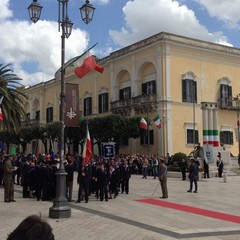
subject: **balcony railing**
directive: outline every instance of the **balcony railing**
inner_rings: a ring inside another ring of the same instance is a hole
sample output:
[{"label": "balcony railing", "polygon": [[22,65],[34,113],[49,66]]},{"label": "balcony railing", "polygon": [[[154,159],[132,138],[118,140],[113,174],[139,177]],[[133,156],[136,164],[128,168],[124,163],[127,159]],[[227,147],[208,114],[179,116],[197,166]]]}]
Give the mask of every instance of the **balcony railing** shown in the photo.
[{"label": "balcony railing", "polygon": [[38,119],[29,119],[25,121],[24,122],[23,120],[21,125],[23,126],[27,126],[40,125],[40,120]]},{"label": "balcony railing", "polygon": [[132,110],[134,110],[136,114],[150,112],[156,111],[157,105],[157,95],[155,94],[143,94],[145,95],[141,95],[134,97],[130,98],[132,99],[117,100],[110,103],[111,107],[111,111],[114,113],[125,115],[130,115]]},{"label": "balcony railing", "polygon": [[234,98],[230,99],[218,99],[218,105],[220,109],[224,109],[228,110],[239,111],[240,109],[240,99]]}]

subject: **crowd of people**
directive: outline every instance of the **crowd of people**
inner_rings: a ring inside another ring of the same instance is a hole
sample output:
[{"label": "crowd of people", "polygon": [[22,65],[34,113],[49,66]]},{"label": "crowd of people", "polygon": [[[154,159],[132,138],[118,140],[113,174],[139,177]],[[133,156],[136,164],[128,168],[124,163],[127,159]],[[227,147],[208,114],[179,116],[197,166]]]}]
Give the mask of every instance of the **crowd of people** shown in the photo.
[{"label": "crowd of people", "polygon": [[[74,174],[77,174],[78,192],[76,203],[79,203],[85,200],[86,204],[89,200],[89,196],[93,195],[100,201],[116,198],[120,192],[129,194],[129,181],[132,174],[142,174],[142,178],[145,179],[149,176],[162,180],[166,177],[160,179],[162,175],[167,176],[167,166],[172,165],[172,159],[169,154],[162,156],[151,155],[149,156],[137,154],[127,155],[118,155],[111,159],[102,158],[98,156],[93,155],[90,159],[87,164],[83,164],[83,160],[81,156],[68,154],[65,157],[61,167],[60,155],[40,154],[36,156],[32,154],[22,154],[20,153],[14,156],[5,154],[0,155],[0,185],[5,185],[5,202],[14,202],[13,184],[22,185],[22,198],[36,198],[37,201],[41,200],[43,201],[55,199],[56,187],[56,173],[60,167],[64,168],[66,172],[66,197],[69,202],[73,201],[72,195],[73,189]],[[182,180],[187,180],[186,171],[191,172],[188,176],[191,184],[189,190],[192,191],[192,184],[195,183],[195,192],[197,192],[197,179],[192,175],[194,171],[198,177],[199,162],[194,161],[188,166],[186,161],[183,159],[178,162],[182,175]],[[221,177],[223,162],[219,153],[217,162],[219,173],[219,177]],[[167,189],[163,194],[163,198],[167,198]],[[163,173],[161,174],[162,161],[164,165]],[[160,182],[165,184],[162,188],[166,187],[165,180]],[[208,171],[204,176],[209,177]]]},{"label": "crowd of people", "polygon": [[[143,174],[143,178],[147,178],[147,176],[159,177],[160,156],[154,156],[156,155],[146,156],[138,154],[128,155],[120,155],[110,159],[103,158],[93,155],[87,164],[83,164],[82,158],[78,155],[75,156],[68,154],[64,157],[63,166],[67,174],[66,177],[66,197],[69,202],[73,201],[72,195],[73,189],[74,174],[77,174],[77,182],[79,187],[78,192],[77,203],[85,200],[86,204],[89,200],[89,196],[93,194],[98,201],[108,200],[117,197],[119,193],[129,193],[129,181],[131,177],[131,174]],[[10,154],[4,154],[0,155],[0,184],[3,185],[10,184],[6,191],[11,193],[13,184],[22,185],[22,198],[36,198],[37,201],[41,200],[43,201],[55,199],[56,187],[56,173],[60,166],[60,157],[57,153],[56,155],[44,154],[35,155],[31,154],[22,154],[20,153],[14,156]],[[7,197],[7,193],[6,195],[5,202],[15,201],[13,195]],[[8,162],[9,171],[3,168],[5,168],[5,162]],[[9,172],[8,174],[10,181],[6,180],[7,171]],[[165,163],[167,162],[168,158],[164,158]]]}]

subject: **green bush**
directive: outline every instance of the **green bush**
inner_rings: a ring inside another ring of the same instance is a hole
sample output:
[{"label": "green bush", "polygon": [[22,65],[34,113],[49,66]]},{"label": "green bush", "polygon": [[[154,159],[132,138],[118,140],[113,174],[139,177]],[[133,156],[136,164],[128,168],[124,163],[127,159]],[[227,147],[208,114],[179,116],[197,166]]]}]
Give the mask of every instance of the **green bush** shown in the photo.
[{"label": "green bush", "polygon": [[183,159],[185,159],[187,162],[188,158],[187,155],[185,153],[179,152],[177,154],[176,152],[173,156],[173,161],[177,163]]}]

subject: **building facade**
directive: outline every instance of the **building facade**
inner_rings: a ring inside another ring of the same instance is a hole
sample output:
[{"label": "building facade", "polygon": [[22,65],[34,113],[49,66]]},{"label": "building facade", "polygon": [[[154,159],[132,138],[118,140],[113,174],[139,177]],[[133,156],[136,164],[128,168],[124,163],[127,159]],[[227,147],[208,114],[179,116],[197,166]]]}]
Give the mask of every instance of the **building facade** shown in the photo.
[{"label": "building facade", "polygon": [[[181,152],[189,154],[198,143],[203,144],[209,143],[216,147],[223,146],[235,156],[239,154],[237,117],[239,113],[239,102],[237,96],[240,90],[240,53],[239,49],[162,32],[112,53],[108,56],[99,60],[98,63],[104,67],[105,71],[101,74],[95,71],[89,73],[81,79],[76,76],[72,66],[67,67],[65,73],[65,82],[78,84],[79,90],[79,103],[80,115],[85,117],[104,116],[115,113],[127,116],[139,115],[153,120],[159,114],[162,126],[159,130],[152,121],[149,130],[149,138],[130,139],[127,144],[120,146],[120,153],[163,154]],[[27,88],[25,92],[29,98],[25,105],[25,110],[29,117],[30,121],[37,121],[41,123],[46,123],[59,120],[60,76],[60,69],[52,80]]]}]

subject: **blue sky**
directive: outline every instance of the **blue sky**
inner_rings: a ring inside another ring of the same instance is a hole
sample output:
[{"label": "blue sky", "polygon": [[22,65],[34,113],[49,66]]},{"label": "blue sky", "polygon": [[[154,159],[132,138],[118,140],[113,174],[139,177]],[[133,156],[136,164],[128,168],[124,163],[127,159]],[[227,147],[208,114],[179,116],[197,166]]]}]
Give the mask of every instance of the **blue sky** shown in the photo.
[{"label": "blue sky", "polygon": [[[93,20],[87,26],[81,19],[79,9],[85,2],[85,0],[69,0],[69,18],[74,24],[74,28],[72,34],[66,41],[66,61],[73,57],[81,54],[89,47],[98,42],[92,53],[101,58],[116,50],[143,39],[163,31],[226,45],[236,47],[240,47],[240,7],[239,0],[147,0],[90,0],[90,3],[96,8]],[[25,85],[31,85],[52,79],[60,66],[61,40],[57,25],[58,5],[58,0],[37,0],[43,6],[41,18],[36,24],[30,23],[27,7],[31,4],[32,0],[0,0],[0,64],[12,63],[12,68],[17,75],[22,78]]]}]

